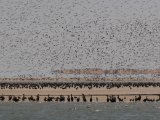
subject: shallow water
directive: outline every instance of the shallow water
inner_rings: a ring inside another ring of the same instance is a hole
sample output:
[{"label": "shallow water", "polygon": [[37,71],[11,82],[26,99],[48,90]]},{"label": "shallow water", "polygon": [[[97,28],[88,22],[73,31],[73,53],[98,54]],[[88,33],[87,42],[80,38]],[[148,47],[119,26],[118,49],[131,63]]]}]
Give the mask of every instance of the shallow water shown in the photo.
[{"label": "shallow water", "polygon": [[160,103],[110,103],[0,103],[0,120],[152,120],[156,120],[160,119]]}]

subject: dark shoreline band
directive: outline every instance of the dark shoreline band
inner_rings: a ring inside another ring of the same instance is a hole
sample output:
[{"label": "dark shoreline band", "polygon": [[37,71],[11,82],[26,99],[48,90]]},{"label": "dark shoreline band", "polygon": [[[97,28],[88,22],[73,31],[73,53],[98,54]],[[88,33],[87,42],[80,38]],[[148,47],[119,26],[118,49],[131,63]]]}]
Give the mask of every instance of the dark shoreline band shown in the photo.
[{"label": "dark shoreline band", "polygon": [[0,82],[0,89],[7,89],[5,88],[14,89],[28,88],[31,89],[42,89],[47,87],[55,89],[58,88],[64,89],[71,88],[79,89],[86,88],[92,89],[93,88],[102,88],[100,87],[104,88],[109,89],[116,87],[116,88],[125,87],[131,87],[129,88],[138,87],[160,87],[160,82]]}]

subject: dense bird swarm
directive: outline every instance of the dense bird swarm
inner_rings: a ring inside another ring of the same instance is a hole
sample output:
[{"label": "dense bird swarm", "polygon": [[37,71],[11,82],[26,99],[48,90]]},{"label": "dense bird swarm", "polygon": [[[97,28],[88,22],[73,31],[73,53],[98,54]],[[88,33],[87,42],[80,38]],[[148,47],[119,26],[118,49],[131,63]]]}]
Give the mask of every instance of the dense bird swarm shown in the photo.
[{"label": "dense bird swarm", "polygon": [[72,69],[99,68],[106,69],[119,69],[126,68],[137,69],[160,68],[160,1],[156,0],[152,1],[148,0],[134,0],[130,1],[124,0],[53,0],[9,0],[1,0],[0,3],[0,76],[16,76],[20,75],[47,76],[51,75],[52,69],[61,69],[59,68]]}]

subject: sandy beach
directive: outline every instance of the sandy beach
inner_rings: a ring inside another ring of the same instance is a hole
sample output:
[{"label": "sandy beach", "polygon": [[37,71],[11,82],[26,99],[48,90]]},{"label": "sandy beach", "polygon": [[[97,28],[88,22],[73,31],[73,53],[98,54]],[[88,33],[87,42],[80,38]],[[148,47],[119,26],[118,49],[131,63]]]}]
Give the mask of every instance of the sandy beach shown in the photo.
[{"label": "sandy beach", "polygon": [[[136,95],[137,96],[141,95],[142,99],[140,100],[143,101],[146,97],[155,101],[158,99],[159,99],[160,92],[160,88],[159,86],[153,87],[154,86],[142,87],[133,87],[129,86],[125,87],[122,86],[118,88],[116,87],[115,87],[108,89],[105,87],[101,87],[95,88],[97,87],[89,88],[87,86],[83,88],[73,88],[75,87],[67,88],[52,88],[48,87],[40,88],[12,88],[1,88],[0,93],[0,95],[6,96],[4,101],[8,101],[8,96],[13,96],[22,97],[23,94],[27,97],[33,96],[33,98],[37,98],[36,97],[39,93],[40,98],[39,102],[44,102],[44,98],[50,96],[48,97],[53,97],[55,98],[61,95],[63,95],[65,98],[67,98],[68,94],[70,97],[71,93],[75,98],[79,97],[80,98],[80,102],[83,102],[82,98],[82,94],[84,94],[86,96],[87,102],[90,102],[91,94],[92,96],[92,102],[106,102],[107,98],[107,94],[109,96],[114,96],[117,98],[119,94],[119,97],[125,102],[130,102],[133,98],[134,100]],[[67,102],[67,99],[65,99],[64,103],[65,102]],[[16,83],[16,81],[11,81],[14,83]],[[73,100],[76,102],[76,99]],[[19,84],[18,82],[17,80],[17,84]],[[33,82],[32,80],[31,84]],[[117,83],[119,82],[118,80]],[[121,101],[116,101],[119,102]],[[26,101],[28,101],[27,99]]]},{"label": "sandy beach", "polygon": [[[62,96],[66,99],[62,102],[68,102],[67,98],[73,97],[73,101],[77,102],[77,98],[79,98],[79,102],[84,102],[84,95],[87,102],[107,102],[108,97],[110,99],[115,98],[117,103],[121,101],[126,102],[145,101],[145,100],[154,102],[155,101],[160,101],[160,76],[159,78],[160,70],[158,69],[146,69],[142,70],[134,69],[117,69],[113,70],[93,69],[63,69],[61,70],[53,71],[56,75],[57,73],[61,76],[45,77],[27,77],[23,76],[19,77],[10,77],[0,78],[1,87],[0,94],[6,97],[4,101],[8,101],[10,95],[15,97],[19,101],[22,96],[27,98],[32,96],[33,102],[36,98],[38,94],[40,102],[48,101],[46,99],[50,98],[54,99],[50,101],[58,101],[60,96]],[[156,75],[156,77],[149,78],[148,76],[142,77],[137,75]],[[119,75],[119,76],[128,75],[132,75],[129,77],[115,77]],[[103,74],[108,75],[114,75],[111,77],[103,77]],[[63,74],[67,76],[71,75],[75,75],[74,77],[65,77],[61,74]],[[81,75],[83,77],[76,77],[76,75]],[[96,75],[92,77],[88,75]],[[85,78],[83,75],[87,75]],[[135,75],[135,77],[132,76]]]}]

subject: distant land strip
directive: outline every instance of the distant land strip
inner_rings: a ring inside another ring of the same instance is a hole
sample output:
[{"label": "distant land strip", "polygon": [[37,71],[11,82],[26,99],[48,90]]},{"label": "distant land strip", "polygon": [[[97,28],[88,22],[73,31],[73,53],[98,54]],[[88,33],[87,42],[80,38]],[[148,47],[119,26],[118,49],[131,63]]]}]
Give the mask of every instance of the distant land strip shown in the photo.
[{"label": "distant land strip", "polygon": [[156,74],[160,75],[160,69],[141,69],[143,70],[137,69],[116,69],[110,70],[96,69],[97,68],[92,69],[88,68],[90,69],[65,69],[52,71],[54,72],[68,74],[94,74],[92,75],[96,74],[94,75],[110,74],[121,74],[119,75],[123,74],[121,75],[125,74],[127,75],[134,74],[138,74],[136,75],[141,74]]},{"label": "distant land strip", "polygon": [[156,78],[157,77],[149,78],[143,78],[141,77],[137,78],[133,77],[127,78],[97,78],[99,77],[91,78],[90,77],[84,78],[75,78],[77,77],[72,78],[56,77],[58,78],[52,77],[22,77],[24,78],[18,77],[5,78],[7,77],[3,78],[0,78],[0,82],[18,82],[22,81],[26,82],[24,81],[28,82],[26,81],[31,82],[93,82],[91,81],[95,82],[93,81],[106,82],[135,82],[133,81],[138,82],[142,81],[146,82],[144,81],[149,82],[154,82],[152,81],[157,82],[155,81],[159,82],[160,81],[160,77]]}]

